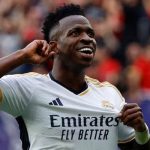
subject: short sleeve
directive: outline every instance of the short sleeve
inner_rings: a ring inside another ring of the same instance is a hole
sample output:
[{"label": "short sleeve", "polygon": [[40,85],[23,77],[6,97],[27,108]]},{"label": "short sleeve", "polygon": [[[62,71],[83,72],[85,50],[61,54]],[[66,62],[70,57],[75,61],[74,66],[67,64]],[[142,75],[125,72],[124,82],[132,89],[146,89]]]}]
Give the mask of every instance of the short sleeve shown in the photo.
[{"label": "short sleeve", "polygon": [[119,144],[124,143],[126,143],[132,141],[135,137],[135,132],[133,128],[127,126],[122,123],[120,123],[118,127],[118,142]]},{"label": "short sleeve", "polygon": [[33,86],[30,82],[30,80],[26,79],[26,77],[25,76],[13,75],[7,75],[0,79],[0,97],[1,101],[0,105],[0,109],[16,117],[17,116],[22,115],[25,109],[28,105],[32,96],[33,90],[34,90]]},{"label": "short sleeve", "polygon": [[[118,143],[125,143],[129,142],[135,138],[135,133],[134,129],[130,127],[125,125],[121,122],[120,122],[118,126]],[[119,113],[121,111],[123,107],[126,103],[124,98],[120,92],[116,87],[112,86],[113,87],[112,89],[113,91],[111,93],[115,94],[110,96],[114,97],[114,102],[113,102],[115,105],[115,107]]]}]

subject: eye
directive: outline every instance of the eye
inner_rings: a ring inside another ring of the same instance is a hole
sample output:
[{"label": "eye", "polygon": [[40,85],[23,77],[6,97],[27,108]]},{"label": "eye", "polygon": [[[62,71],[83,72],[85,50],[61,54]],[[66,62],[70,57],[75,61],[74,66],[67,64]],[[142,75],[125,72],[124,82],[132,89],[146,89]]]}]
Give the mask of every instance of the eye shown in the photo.
[{"label": "eye", "polygon": [[76,37],[80,35],[79,31],[75,30],[76,31],[72,31],[71,36]]},{"label": "eye", "polygon": [[95,33],[92,31],[88,31],[87,33],[89,37],[94,38],[95,37]]},{"label": "eye", "polygon": [[68,32],[68,36],[77,37],[81,34],[81,30],[79,28],[75,28],[73,29]]}]

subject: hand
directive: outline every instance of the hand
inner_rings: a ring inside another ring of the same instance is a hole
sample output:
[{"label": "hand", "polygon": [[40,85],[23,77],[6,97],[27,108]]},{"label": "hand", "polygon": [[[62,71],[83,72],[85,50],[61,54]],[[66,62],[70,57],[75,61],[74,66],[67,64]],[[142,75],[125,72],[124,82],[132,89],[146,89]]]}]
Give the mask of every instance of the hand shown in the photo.
[{"label": "hand", "polygon": [[130,104],[125,104],[121,112],[120,111],[121,115],[119,117],[123,123],[123,124],[131,127],[135,129],[135,131],[140,132],[142,132],[146,130],[146,128],[143,116],[141,109],[138,105],[139,104],[133,103],[128,103]]},{"label": "hand", "polygon": [[42,63],[47,60],[51,58],[52,58],[55,53],[51,48],[49,44],[46,41],[42,40],[35,40],[32,42],[23,49],[22,50],[24,53],[25,58],[24,56],[25,63],[29,63],[38,64]]}]

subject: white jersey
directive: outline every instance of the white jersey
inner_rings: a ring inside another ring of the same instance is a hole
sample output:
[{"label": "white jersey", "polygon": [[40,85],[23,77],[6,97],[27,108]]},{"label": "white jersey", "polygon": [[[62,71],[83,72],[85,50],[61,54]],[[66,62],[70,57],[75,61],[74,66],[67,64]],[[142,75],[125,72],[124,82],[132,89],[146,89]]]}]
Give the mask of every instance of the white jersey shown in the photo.
[{"label": "white jersey", "polygon": [[0,107],[3,110],[15,116],[22,115],[26,124],[29,136],[30,142],[30,149],[33,150],[97,150],[101,149],[106,150],[117,150],[117,145],[119,141],[123,143],[128,142],[134,138],[134,129],[133,129],[122,124],[117,117],[122,108],[125,103],[123,98],[116,88],[107,82],[101,83],[94,79],[87,77],[85,77],[88,87],[86,90],[79,94],[76,94],[67,89],[55,81],[51,79],[49,75],[42,75],[35,73],[30,73],[22,75],[13,75],[5,76],[0,79],[0,96],[2,100]]}]

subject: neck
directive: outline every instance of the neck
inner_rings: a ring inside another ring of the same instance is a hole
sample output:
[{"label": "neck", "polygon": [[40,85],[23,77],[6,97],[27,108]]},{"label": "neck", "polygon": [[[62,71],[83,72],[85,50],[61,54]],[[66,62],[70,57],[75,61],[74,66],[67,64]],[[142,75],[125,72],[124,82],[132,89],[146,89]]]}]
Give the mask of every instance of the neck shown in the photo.
[{"label": "neck", "polygon": [[[84,79],[85,75],[84,71],[74,71],[70,69],[66,68],[63,68],[63,66],[59,67],[57,66],[59,65],[54,65],[51,73],[55,80],[56,80],[68,88],[70,88],[78,91],[79,90],[85,85],[85,81]],[[55,67],[56,66],[58,67]]]}]

